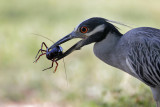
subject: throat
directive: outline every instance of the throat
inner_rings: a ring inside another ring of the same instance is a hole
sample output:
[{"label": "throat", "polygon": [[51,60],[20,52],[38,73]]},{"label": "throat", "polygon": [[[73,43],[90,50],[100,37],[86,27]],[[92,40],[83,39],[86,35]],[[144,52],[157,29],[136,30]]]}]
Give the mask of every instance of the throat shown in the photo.
[{"label": "throat", "polygon": [[94,48],[94,53],[99,59],[108,64],[112,66],[116,67],[118,66],[114,63],[112,62],[115,62],[117,53],[116,52],[116,48],[120,38],[122,38],[120,37],[122,36],[115,33],[111,33],[111,32],[107,34],[106,37],[106,38],[99,42],[95,43]]}]

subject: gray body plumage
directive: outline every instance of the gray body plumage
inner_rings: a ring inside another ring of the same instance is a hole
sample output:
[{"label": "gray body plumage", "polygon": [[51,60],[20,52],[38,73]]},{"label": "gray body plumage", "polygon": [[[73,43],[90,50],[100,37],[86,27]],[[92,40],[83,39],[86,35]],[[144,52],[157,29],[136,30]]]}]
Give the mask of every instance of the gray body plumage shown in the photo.
[{"label": "gray body plumage", "polygon": [[94,17],[80,23],[71,33],[58,41],[53,45],[49,48],[54,48],[54,47],[74,38],[80,38],[82,39],[65,52],[62,56],[61,56],[56,60],[59,60],[68,55],[72,52],[76,50],[78,50],[84,46],[89,44],[94,43],[94,53],[99,59],[108,64],[114,67],[118,68],[122,70],[143,82],[149,86],[150,86],[151,90],[152,90],[153,96],[157,104],[157,107],[160,107],[160,30],[155,28],[147,27],[142,27],[133,29],[124,34],[121,34],[116,27],[112,24],[110,23],[114,23],[123,25],[125,25],[118,22],[108,20],[103,18],[98,17]]},{"label": "gray body plumage", "polygon": [[[153,94],[154,98],[156,101],[160,101],[160,30],[158,29],[151,28],[147,27],[143,27],[139,28],[136,28],[129,31],[125,34],[123,36],[119,36],[113,33],[109,33],[104,40],[103,40],[94,44],[94,52],[97,57],[106,63],[110,65],[120,69],[126,72],[140,80],[151,87]],[[159,91],[154,91],[154,90],[158,90]]]}]

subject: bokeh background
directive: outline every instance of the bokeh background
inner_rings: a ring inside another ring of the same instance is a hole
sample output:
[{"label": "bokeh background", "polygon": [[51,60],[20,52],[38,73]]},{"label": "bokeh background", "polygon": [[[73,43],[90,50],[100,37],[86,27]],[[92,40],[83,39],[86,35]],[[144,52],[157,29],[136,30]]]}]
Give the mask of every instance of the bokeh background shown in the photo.
[{"label": "bokeh background", "polygon": [[[134,28],[135,27],[148,26],[158,28],[160,27],[160,0],[78,0],[80,1],[72,0],[0,0],[0,106],[29,106],[64,107],[153,107],[155,106],[150,89],[141,82],[137,80],[125,73],[117,69],[105,64],[95,57],[93,51],[93,44],[92,44],[81,49],[81,51],[77,51],[68,56],[64,59],[65,63],[65,68],[64,65],[63,60],[59,61],[59,66],[57,72],[53,74],[54,68],[43,72],[43,69],[50,66],[51,62],[47,60],[45,56],[41,57],[37,64],[33,63],[35,56],[40,48],[42,42],[45,42],[49,47],[54,43],[42,37],[33,35],[32,33],[36,33],[47,37],[56,42],[58,40],[73,30],[75,26],[84,20],[93,17],[103,17],[112,20],[118,21],[128,25]],[[75,39],[63,45],[64,51],[78,41]],[[129,28],[117,25],[122,33],[126,32],[131,29]],[[66,68],[66,74],[64,73]]]}]

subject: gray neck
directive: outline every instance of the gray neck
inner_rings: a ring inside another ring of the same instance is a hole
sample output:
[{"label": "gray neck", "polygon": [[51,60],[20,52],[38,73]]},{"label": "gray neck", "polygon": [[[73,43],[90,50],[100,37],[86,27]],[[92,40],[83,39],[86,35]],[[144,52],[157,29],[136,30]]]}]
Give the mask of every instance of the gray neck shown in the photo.
[{"label": "gray neck", "polygon": [[107,34],[105,39],[99,42],[95,43],[94,48],[94,54],[101,60],[108,64],[117,68],[120,68],[118,63],[114,63],[118,61],[114,61],[118,59],[116,59],[116,54],[117,54],[115,49],[116,49],[117,44],[119,40],[121,37],[120,35],[116,35],[115,33],[111,33],[111,32]]},{"label": "gray neck", "polygon": [[[109,65],[113,66],[114,67],[118,68],[135,77],[136,77],[136,75],[130,71],[130,70],[125,62],[126,62],[126,58],[125,55],[124,54],[128,52],[126,51],[127,50],[123,48],[126,48],[119,43],[121,42],[119,42],[122,36],[117,35],[113,33],[109,33],[104,40],[103,40],[99,42],[95,43],[94,48],[94,54],[101,60]],[[121,54],[121,53],[125,53],[123,54]]]}]

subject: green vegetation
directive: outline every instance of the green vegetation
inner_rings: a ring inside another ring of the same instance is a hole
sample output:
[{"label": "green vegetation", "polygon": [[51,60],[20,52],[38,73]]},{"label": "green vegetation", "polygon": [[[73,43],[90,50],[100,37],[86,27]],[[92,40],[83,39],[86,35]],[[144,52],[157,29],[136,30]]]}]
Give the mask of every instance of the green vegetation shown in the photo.
[{"label": "green vegetation", "polygon": [[[50,47],[53,43],[44,38],[31,34],[35,33],[43,35],[54,41],[56,41],[72,31],[75,26],[82,21],[88,18],[97,16],[125,23],[133,27],[147,26],[156,27],[160,27],[160,10],[160,0],[143,0],[139,1],[131,0],[123,0],[119,1],[113,0],[97,0],[99,1],[91,0],[79,0],[81,1],[69,0],[64,1],[56,0],[0,0],[0,105],[15,104],[42,104],[54,105],[57,107],[154,107],[155,105],[149,87],[125,73],[119,70],[105,64],[95,57],[92,51],[92,46],[94,45],[87,46],[65,58],[66,69],[68,78],[66,79],[64,66],[63,65],[63,61],[59,61],[59,66],[57,71],[54,75],[52,72],[54,69],[42,72],[42,69],[50,66],[51,62],[46,59],[44,55],[36,64],[33,64],[34,58],[43,41]],[[66,50],[79,40],[74,40],[63,45],[65,51]],[[124,33],[131,29],[122,26],[118,26],[123,34]]]}]

